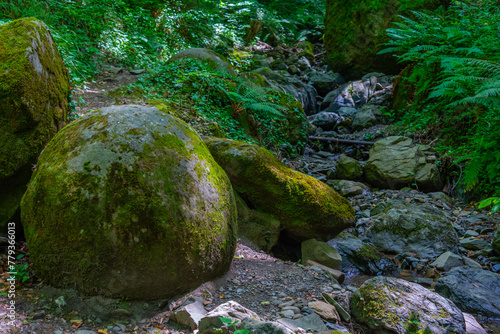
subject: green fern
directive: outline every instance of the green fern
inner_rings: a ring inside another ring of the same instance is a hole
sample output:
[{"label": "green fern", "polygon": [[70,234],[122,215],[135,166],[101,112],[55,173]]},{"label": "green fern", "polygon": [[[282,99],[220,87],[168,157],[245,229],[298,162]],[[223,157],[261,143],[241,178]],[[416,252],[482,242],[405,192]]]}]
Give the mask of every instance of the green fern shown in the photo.
[{"label": "green fern", "polygon": [[429,128],[438,129],[443,136],[441,145],[452,148],[451,153],[455,156],[457,163],[464,163],[463,187],[466,191],[478,193],[500,193],[500,59],[498,35],[500,28],[500,9],[492,2],[486,2],[465,4],[461,1],[460,6],[453,6],[443,15],[432,14],[421,12],[412,12],[413,19],[401,16],[400,21],[387,31],[390,41],[380,53],[393,53],[400,62],[412,64],[411,70],[403,82],[410,84],[414,93],[407,113],[403,113],[402,122],[414,129],[421,129]]}]

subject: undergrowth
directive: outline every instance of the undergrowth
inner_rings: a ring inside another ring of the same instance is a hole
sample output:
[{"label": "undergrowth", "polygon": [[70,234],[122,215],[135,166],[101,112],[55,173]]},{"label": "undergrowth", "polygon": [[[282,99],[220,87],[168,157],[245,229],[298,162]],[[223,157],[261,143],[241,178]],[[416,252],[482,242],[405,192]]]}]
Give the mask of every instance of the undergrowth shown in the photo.
[{"label": "undergrowth", "polygon": [[499,51],[500,11],[495,1],[457,2],[443,15],[412,12],[415,18],[401,17],[402,21],[395,23],[396,27],[388,29],[387,33],[392,39],[381,53],[395,53],[399,61],[410,64],[402,83],[409,94],[406,98],[407,107],[397,113],[400,117],[400,123],[407,129],[415,131],[426,131],[439,139],[438,147],[442,153],[455,159],[455,164],[464,164],[463,174],[459,178],[461,188],[468,196],[477,197],[500,194],[500,55]]},{"label": "undergrowth", "polygon": [[[292,96],[261,87],[217,69],[215,64],[210,62],[202,62],[192,59],[185,59],[158,65],[127,88],[129,94],[136,94],[150,100],[162,100],[173,109],[180,111],[180,117],[196,126],[193,122],[211,122],[218,125],[210,127],[213,132],[208,134],[260,144],[278,153],[281,146],[293,147],[295,151],[300,151],[304,144],[297,141],[290,142],[289,131],[290,119],[302,120],[303,111]],[[203,133],[204,129],[198,129]]]}]

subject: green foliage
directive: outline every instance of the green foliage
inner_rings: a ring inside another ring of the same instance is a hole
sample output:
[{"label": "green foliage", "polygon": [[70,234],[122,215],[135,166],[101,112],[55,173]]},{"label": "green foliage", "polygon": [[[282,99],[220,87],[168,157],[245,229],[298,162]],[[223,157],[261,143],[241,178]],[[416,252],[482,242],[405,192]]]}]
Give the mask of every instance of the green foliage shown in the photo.
[{"label": "green foliage", "polygon": [[387,34],[392,39],[381,53],[395,53],[400,62],[411,63],[411,69],[404,79],[407,89],[414,92],[406,102],[409,106],[403,113],[401,120],[402,124],[416,131],[425,131],[441,135],[440,143],[442,151],[455,157],[457,163],[463,162],[465,166],[462,182],[463,189],[471,194],[479,196],[490,193],[500,194],[500,60],[498,34],[500,27],[500,10],[494,1],[457,2],[443,15],[412,12],[414,18],[401,17],[402,22],[395,23],[396,28],[387,29]]},{"label": "green foliage", "polygon": [[297,109],[295,100],[291,96],[255,86],[237,77],[232,76],[225,72],[216,69],[216,65],[210,62],[202,62],[192,59],[184,59],[166,64],[160,64],[128,88],[130,92],[138,92],[147,99],[165,99],[174,105],[174,109],[184,111],[187,115],[184,119],[190,123],[205,120],[219,124],[222,129],[229,138],[260,144],[276,151],[278,146],[287,144],[286,135],[284,128],[288,123],[284,120],[286,114],[292,113],[301,114],[301,110]]},{"label": "green foliage", "polygon": [[490,206],[492,206],[491,211],[491,213],[496,213],[500,211],[500,198],[498,197],[490,197],[480,202],[478,208],[481,209]]},{"label": "green foliage", "polygon": [[[30,263],[17,263],[14,267],[13,274],[16,279],[17,282],[23,283],[30,279],[29,264]],[[18,260],[22,259],[24,256],[23,254],[19,254],[16,258]]]},{"label": "green foliage", "polygon": [[0,25],[22,17],[35,17],[43,21],[49,26],[71,74],[73,81],[78,84],[96,74],[99,70],[98,61],[116,62],[126,66],[138,68],[151,66],[155,63],[163,61],[178,51],[192,47],[207,47],[227,55],[228,49],[242,44],[251,19],[261,21],[263,25],[261,39],[273,37],[279,42],[290,42],[310,36],[321,37],[321,32],[324,0],[296,0],[285,6],[287,12],[283,13],[276,11],[282,9],[282,3],[273,1],[268,2],[267,6],[256,0],[239,1],[191,0],[187,1],[165,0],[158,1],[154,0],[141,1],[135,0],[9,0],[0,2]]}]

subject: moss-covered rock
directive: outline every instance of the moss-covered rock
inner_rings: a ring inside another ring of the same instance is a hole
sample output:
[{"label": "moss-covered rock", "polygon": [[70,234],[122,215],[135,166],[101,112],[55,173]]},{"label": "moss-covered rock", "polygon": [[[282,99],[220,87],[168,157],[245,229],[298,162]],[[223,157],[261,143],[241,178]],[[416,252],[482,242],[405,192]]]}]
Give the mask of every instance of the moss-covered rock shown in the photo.
[{"label": "moss-covered rock", "polygon": [[231,185],[225,173],[214,161],[207,148],[192,129],[182,121],[155,108],[136,106],[114,106],[90,113],[67,126],[55,136],[43,151],[22,201],[22,219],[31,256],[39,277],[49,284],[60,287],[73,287],[84,293],[132,299],[167,298],[186,291],[225,272],[229,267],[234,253],[236,233],[236,209]]},{"label": "moss-covered rock", "polygon": [[365,177],[370,184],[376,187],[393,189],[397,189],[416,184],[419,189],[427,192],[432,191],[440,191],[443,186],[443,179],[438,167],[435,162],[431,162],[431,156],[435,158],[435,152],[429,145],[414,145],[410,138],[399,136],[390,136],[377,141],[370,151],[368,160],[364,169]]},{"label": "moss-covered rock", "polygon": [[343,232],[335,238],[327,242],[338,250],[343,259],[342,266],[346,268],[353,265],[365,274],[374,275],[386,274],[395,271],[395,267],[392,261],[382,253],[378,251],[375,247],[362,241],[358,238],[351,234],[346,232]]},{"label": "moss-covered rock", "polygon": [[232,75],[236,74],[232,66],[228,60],[223,56],[216,52],[212,50],[203,48],[191,48],[189,49],[183,50],[172,56],[168,61],[170,62],[182,59],[196,59],[200,61],[204,60],[206,61],[210,61],[216,64],[219,70],[223,70],[227,72]]},{"label": "moss-covered rock", "polygon": [[343,155],[338,159],[337,170],[337,175],[336,173],[337,178],[347,180],[358,180],[362,178],[363,174],[363,167],[360,162],[348,156]]},{"label": "moss-covered rock", "polygon": [[400,70],[400,66],[391,54],[376,55],[384,47],[380,45],[389,40],[385,33],[386,29],[390,27],[391,23],[398,20],[398,15],[409,15],[411,10],[434,9],[450,1],[434,0],[387,0],[373,1],[369,0],[349,1],[327,0],[326,5],[324,41],[328,55],[328,60],[334,70],[342,74],[348,79],[358,78],[368,72],[377,71],[390,74],[395,74]]},{"label": "moss-covered rock", "polygon": [[331,268],[341,270],[341,264],[342,258],[338,251],[333,247],[327,243],[319,241],[315,239],[310,239],[301,243],[302,263],[306,263],[310,260],[328,267]]},{"label": "moss-covered rock", "polygon": [[266,252],[270,252],[271,250],[278,242],[281,230],[281,222],[273,216],[269,214],[262,213],[255,210],[250,209],[246,203],[236,194],[236,198],[238,217],[238,237],[245,239],[260,249]]},{"label": "moss-covered rock", "polygon": [[[447,251],[456,251],[458,240],[458,236],[450,222],[443,212],[427,204],[409,204],[403,201],[391,201],[373,209],[366,235],[376,248],[384,253],[397,254],[405,252],[413,253],[419,258],[433,259],[438,256]],[[379,211],[381,211],[377,214],[373,214]]]},{"label": "moss-covered rock", "polygon": [[327,185],[307,175],[302,174],[287,167],[282,163],[270,152],[258,146],[238,141],[219,139],[207,139],[206,143],[216,161],[226,172],[234,188],[249,206],[262,212],[271,214],[280,220],[282,227],[289,236],[299,242],[315,237],[326,241],[354,223],[354,210],[347,200],[343,198]]},{"label": "moss-covered rock", "polygon": [[459,333],[466,334],[465,321],[461,311],[449,300],[417,284],[390,277],[375,277],[365,282],[353,296],[350,303],[352,314],[357,321],[368,326],[371,333],[395,333],[402,334],[413,333],[432,334]]},{"label": "moss-covered rock", "polygon": [[[30,175],[25,173],[21,173],[20,169],[34,163],[38,155],[45,145],[65,124],[68,111],[69,81],[68,73],[55,44],[45,24],[33,18],[23,18],[0,27],[0,86],[0,184],[18,185],[22,188],[26,186]],[[10,192],[8,201],[2,193],[0,197],[0,227],[4,225],[13,212],[17,211],[21,197]]]}]

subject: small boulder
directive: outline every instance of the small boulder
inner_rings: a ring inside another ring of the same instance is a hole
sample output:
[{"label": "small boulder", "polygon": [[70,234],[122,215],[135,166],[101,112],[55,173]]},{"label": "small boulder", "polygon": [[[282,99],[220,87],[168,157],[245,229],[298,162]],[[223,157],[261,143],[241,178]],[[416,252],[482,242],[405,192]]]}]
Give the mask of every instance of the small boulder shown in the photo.
[{"label": "small boulder", "polygon": [[465,321],[461,311],[452,302],[436,293],[432,292],[418,284],[390,277],[375,277],[365,282],[354,294],[351,300],[351,309],[353,317],[359,322],[365,324],[374,332],[387,332],[405,334],[410,332],[414,333],[427,331],[436,334],[457,333],[466,334]]},{"label": "small boulder", "polygon": [[366,178],[371,185],[382,188],[397,189],[416,183],[419,188],[424,191],[436,191],[441,190],[443,184],[440,172],[435,163],[427,163],[426,156],[433,153],[430,147],[413,145],[411,138],[397,136],[392,136],[377,141],[369,153],[369,159],[366,164],[364,169]]},{"label": "small boulder", "polygon": [[418,258],[433,259],[447,251],[452,251],[457,248],[458,240],[458,236],[452,225],[442,211],[426,204],[409,204],[403,201],[393,201],[383,205],[383,209],[375,207],[374,211],[381,211],[370,218],[371,222],[366,232],[367,239],[371,241],[376,248],[385,253],[398,254],[406,252],[415,253]]},{"label": "small boulder", "polygon": [[219,70],[223,70],[232,75],[236,75],[236,74],[232,66],[226,58],[218,53],[212,50],[203,48],[192,48],[183,50],[172,56],[168,61],[169,62],[176,61],[182,59],[195,59],[201,61],[208,61],[212,62],[216,64]]},{"label": "small boulder", "polygon": [[327,112],[323,111],[308,117],[308,119],[309,123],[313,125],[321,128],[326,131],[328,131],[334,129],[338,124],[342,122],[343,118],[338,115],[337,113],[331,112]]},{"label": "small boulder", "polygon": [[496,318],[500,317],[500,300],[499,296],[500,286],[500,276],[490,271],[475,268],[465,267],[455,267],[441,277],[437,282],[435,288],[436,292],[447,298],[451,299],[458,307],[465,311],[473,313],[477,313]]},{"label": "small boulder", "polygon": [[353,123],[352,121],[352,126],[354,130],[361,130],[370,127],[379,123],[381,118],[382,114],[379,108],[375,106],[371,105],[364,105],[354,116]]},{"label": "small boulder", "polygon": [[392,261],[370,244],[365,243],[358,238],[351,234],[346,232],[343,232],[335,238],[327,242],[337,250],[342,256],[344,266],[351,264],[364,273],[371,275],[377,275],[394,271],[395,267]]},{"label": "small boulder", "polygon": [[429,265],[437,268],[436,269],[443,271],[447,271],[455,267],[462,266],[466,265],[475,268],[482,269],[481,265],[473,260],[463,256],[461,256],[451,252],[446,252],[439,256],[436,260]]},{"label": "small boulder", "polygon": [[486,330],[479,324],[473,315],[467,313],[463,313],[464,318],[466,323],[466,330],[467,334],[487,334]]},{"label": "small boulder", "polygon": [[327,185],[310,176],[300,173],[289,168],[282,163],[270,152],[258,146],[238,141],[225,139],[207,139],[206,143],[216,161],[226,172],[234,188],[245,202],[261,212],[273,215],[281,222],[282,228],[290,238],[300,242],[314,237],[326,241],[354,223],[354,210],[348,201],[339,195]]},{"label": "small boulder", "polygon": [[179,308],[175,310],[171,317],[172,321],[173,320],[183,327],[187,327],[193,330],[197,329],[200,321],[206,314],[207,312],[204,307],[203,303],[203,299],[195,296],[189,296],[186,300]]},{"label": "small boulder", "polygon": [[256,246],[259,249],[268,252],[278,243],[279,237],[281,230],[281,222],[273,216],[249,208],[247,204],[236,194],[236,198],[238,217],[238,233],[239,237],[246,239],[252,244]]},{"label": "small boulder", "polygon": [[348,156],[342,155],[339,159],[336,166],[337,172],[336,176],[338,179],[349,180],[358,180],[362,178],[363,174],[363,167],[360,162]]},{"label": "small boulder", "polygon": [[313,301],[308,303],[308,307],[314,310],[321,317],[326,320],[331,321],[337,322],[341,320],[339,315],[334,305],[320,301]]},{"label": "small boulder", "polygon": [[288,319],[286,318],[278,319],[277,322],[283,325],[291,330],[295,333],[301,328],[303,330],[311,330],[315,332],[322,332],[327,330],[326,326],[321,319],[316,313],[314,313],[309,315],[302,317],[298,319]]},{"label": "small boulder", "polygon": [[340,265],[342,258],[336,249],[328,244],[329,243],[319,241],[314,239],[310,239],[305,241],[301,243],[302,263],[305,263],[309,260],[314,261],[325,266],[336,269],[341,269]]},{"label": "small boulder", "polygon": [[362,183],[353,181],[345,180],[327,180],[327,184],[333,187],[340,195],[348,197],[351,196],[359,195],[364,193],[368,193],[370,191],[370,187]]},{"label": "small boulder", "polygon": [[460,245],[465,248],[471,250],[479,250],[483,249],[489,245],[489,243],[483,239],[480,239],[472,237],[468,237],[460,240]]},{"label": "small boulder", "polygon": [[315,71],[308,74],[309,84],[313,86],[317,91],[320,96],[324,96],[328,94],[336,85],[346,83],[340,74],[331,72],[327,73],[317,72]]}]

